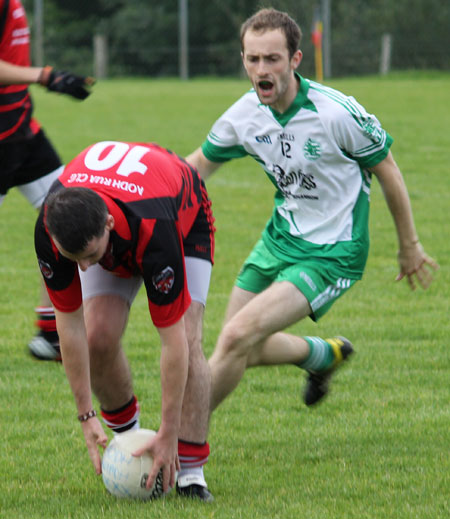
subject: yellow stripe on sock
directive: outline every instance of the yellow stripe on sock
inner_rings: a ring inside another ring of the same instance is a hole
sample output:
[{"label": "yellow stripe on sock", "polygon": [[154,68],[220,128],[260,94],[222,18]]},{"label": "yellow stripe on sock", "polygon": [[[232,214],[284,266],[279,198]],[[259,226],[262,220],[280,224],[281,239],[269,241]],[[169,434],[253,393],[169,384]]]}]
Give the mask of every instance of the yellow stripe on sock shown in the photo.
[{"label": "yellow stripe on sock", "polygon": [[336,364],[340,363],[343,359],[341,348],[344,344],[342,340],[336,337],[334,338],[330,338],[326,339],[326,342],[329,343],[333,350],[335,357],[334,364]]}]

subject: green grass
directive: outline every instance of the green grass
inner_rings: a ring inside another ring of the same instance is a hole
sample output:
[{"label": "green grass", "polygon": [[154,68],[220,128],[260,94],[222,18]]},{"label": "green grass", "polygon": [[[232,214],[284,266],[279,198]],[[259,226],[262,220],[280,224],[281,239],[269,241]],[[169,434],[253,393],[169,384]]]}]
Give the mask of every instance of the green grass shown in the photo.
[{"label": "green grass", "polygon": [[[302,404],[300,394],[304,381],[302,372],[292,366],[249,370],[238,388],[213,415],[209,439],[212,452],[205,474],[217,501],[209,506],[187,502],[172,495],[160,502],[142,503],[116,500],[107,494],[91,467],[68,385],[61,365],[33,361],[26,355],[25,344],[33,333],[33,308],[40,294],[32,241],[35,213],[14,189],[0,208],[0,429],[4,444],[0,454],[0,518],[185,518],[442,519],[449,516],[450,475],[449,306],[450,285],[448,209],[450,205],[449,151],[450,147],[449,75],[407,73],[385,78],[364,78],[333,81],[329,84],[357,98],[395,138],[393,153],[407,180],[420,237],[427,252],[439,261],[441,268],[430,290],[411,293],[405,282],[397,283],[396,242],[393,225],[378,185],[373,188],[371,218],[371,251],[365,276],[318,324],[306,321],[292,327],[293,333],[323,335],[344,334],[353,340],[358,353],[336,379],[327,403],[311,411]],[[66,162],[93,141],[107,139],[154,141],[185,155],[201,143],[213,122],[248,86],[247,81],[210,79],[182,82],[175,80],[119,80],[98,82],[94,95],[82,104],[33,88],[37,115]],[[247,158],[223,167],[208,183],[218,227],[216,258],[205,320],[205,351],[210,355],[219,332],[228,296],[240,265],[260,233],[272,207],[273,189],[256,163]],[[142,409],[142,427],[159,427],[159,342],[148,316],[144,293],[140,293],[133,307],[125,340]]]}]

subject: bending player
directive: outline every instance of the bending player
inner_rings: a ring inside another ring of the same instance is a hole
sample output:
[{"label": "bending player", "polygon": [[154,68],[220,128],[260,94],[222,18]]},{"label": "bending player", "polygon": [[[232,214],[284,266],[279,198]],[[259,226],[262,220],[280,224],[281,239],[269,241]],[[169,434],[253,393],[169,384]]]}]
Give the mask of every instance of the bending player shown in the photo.
[{"label": "bending player", "polygon": [[161,375],[162,397],[161,425],[157,434],[137,455],[148,449],[155,461],[147,483],[149,489],[162,467],[164,491],[174,484],[175,473],[178,469],[177,492],[181,495],[212,502],[203,473],[203,465],[208,461],[209,449],[206,439],[208,427],[210,394],[210,373],[202,348],[202,326],[214,252],[214,221],[206,191],[198,173],[182,159],[157,145],[116,142],[100,142],[85,150],[66,166],[45,202],[36,225],[35,241],[38,260],[55,312],[64,367],[72,389],[88,450],[97,473],[102,470],[98,445],[105,446],[107,439],[93,409],[91,386],[100,403],[102,416],[106,424],[117,434],[139,426],[139,403],[134,393],[130,368],[121,344],[131,305],[138,290],[144,283],[151,318],[159,333],[161,341]]}]

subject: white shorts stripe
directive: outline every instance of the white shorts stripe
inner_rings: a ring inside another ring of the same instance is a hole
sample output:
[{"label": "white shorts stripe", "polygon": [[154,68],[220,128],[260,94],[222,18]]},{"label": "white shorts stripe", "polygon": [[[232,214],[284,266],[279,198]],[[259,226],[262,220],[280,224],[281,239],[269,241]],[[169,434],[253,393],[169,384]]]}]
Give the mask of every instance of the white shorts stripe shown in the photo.
[{"label": "white shorts stripe", "polygon": [[339,278],[334,285],[330,285],[321,293],[310,303],[312,310],[315,311],[326,304],[333,300],[338,298],[341,294],[342,290],[348,289],[351,286],[352,280],[344,278]]}]

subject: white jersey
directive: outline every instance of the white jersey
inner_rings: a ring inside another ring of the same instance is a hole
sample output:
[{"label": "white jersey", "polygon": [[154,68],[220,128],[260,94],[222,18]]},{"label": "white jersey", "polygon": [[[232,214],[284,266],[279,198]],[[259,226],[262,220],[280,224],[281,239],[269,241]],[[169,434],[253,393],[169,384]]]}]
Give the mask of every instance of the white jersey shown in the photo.
[{"label": "white jersey", "polygon": [[300,86],[298,95],[288,110],[282,114],[261,103],[253,89],[244,95],[217,120],[202,147],[205,157],[216,163],[249,155],[258,161],[276,188],[274,212],[263,234],[264,242],[276,256],[289,261],[307,258],[331,258],[347,277],[360,278],[368,253],[368,210],[371,178],[367,169],[379,163],[387,156],[392,139],[381,127],[377,119],[354,100],[333,89],[300,77]]}]

